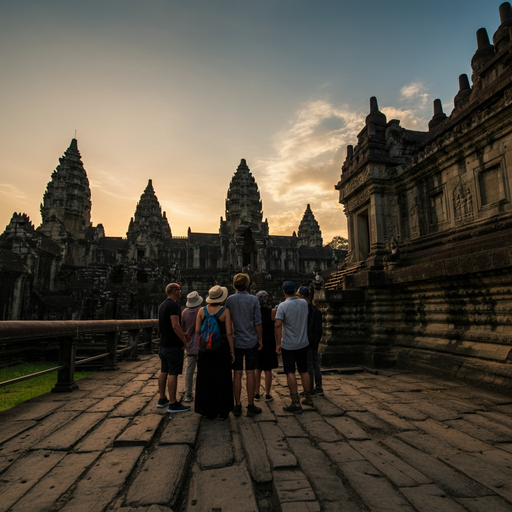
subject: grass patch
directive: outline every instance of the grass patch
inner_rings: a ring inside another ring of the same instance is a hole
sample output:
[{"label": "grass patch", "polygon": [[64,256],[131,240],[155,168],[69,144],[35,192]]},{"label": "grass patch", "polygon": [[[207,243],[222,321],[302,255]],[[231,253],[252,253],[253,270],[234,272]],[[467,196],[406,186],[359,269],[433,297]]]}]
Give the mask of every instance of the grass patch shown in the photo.
[{"label": "grass patch", "polygon": [[[57,381],[57,371],[41,376],[0,388],[0,411],[7,410],[24,401],[51,391]],[[52,362],[28,362],[0,369],[0,382],[2,382],[41,371],[58,366],[58,363]],[[75,372],[75,380],[91,375],[96,372]]]}]

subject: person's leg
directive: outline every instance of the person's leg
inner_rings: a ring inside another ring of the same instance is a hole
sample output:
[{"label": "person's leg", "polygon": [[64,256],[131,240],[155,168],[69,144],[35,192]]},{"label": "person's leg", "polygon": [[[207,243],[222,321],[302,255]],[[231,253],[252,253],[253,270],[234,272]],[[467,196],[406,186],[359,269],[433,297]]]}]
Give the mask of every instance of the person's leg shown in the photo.
[{"label": "person's leg", "polygon": [[168,378],[168,389],[170,405],[176,403],[176,395],[177,387],[178,375],[169,375]]},{"label": "person's leg", "polygon": [[272,371],[270,370],[265,370],[265,393],[266,395],[270,395],[272,379]]},{"label": "person's leg", "polygon": [[261,380],[262,370],[260,369],[255,369],[255,395],[259,395],[260,394],[261,386]]},{"label": "person's leg", "polygon": [[186,392],[186,398],[190,398],[193,397],[193,379],[197,361],[197,357],[195,354],[187,355],[187,367],[185,380]]},{"label": "person's leg", "polygon": [[246,370],[246,382],[247,390],[248,404],[249,406],[254,405],[255,382],[255,371],[253,370]]},{"label": "person's leg", "polygon": [[299,372],[300,377],[301,379],[301,383],[306,395],[311,393],[310,392],[311,388],[310,381],[310,377],[308,372]]},{"label": "person's leg", "polygon": [[313,349],[309,346],[308,345],[307,356],[307,369],[308,373],[309,373],[311,386],[313,386],[312,389],[314,389],[313,383],[314,381],[314,358]]},{"label": "person's leg", "polygon": [[242,378],[243,370],[234,370],[233,386],[235,402],[235,405],[240,405],[241,403],[241,398]]},{"label": "person's leg", "polygon": [[297,382],[296,378],[295,373],[287,373],[287,382],[290,394],[290,395],[294,395],[297,394]]},{"label": "person's leg", "polygon": [[158,377],[158,381],[159,397],[163,401],[166,397],[166,386],[168,378],[168,374],[161,371]]},{"label": "person's leg", "polygon": [[313,380],[311,380],[311,389],[317,392],[323,392],[322,379],[322,375],[319,361],[319,357],[318,350],[313,350],[313,363],[314,383],[313,387]]}]

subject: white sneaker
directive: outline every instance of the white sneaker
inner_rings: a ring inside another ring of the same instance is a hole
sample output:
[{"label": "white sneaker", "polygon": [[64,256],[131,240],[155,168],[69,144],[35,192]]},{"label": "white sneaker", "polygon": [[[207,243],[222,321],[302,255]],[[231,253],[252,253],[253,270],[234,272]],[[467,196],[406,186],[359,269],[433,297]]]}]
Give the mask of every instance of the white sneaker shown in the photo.
[{"label": "white sneaker", "polygon": [[193,401],[194,399],[193,395],[187,395],[183,401],[188,403]]}]

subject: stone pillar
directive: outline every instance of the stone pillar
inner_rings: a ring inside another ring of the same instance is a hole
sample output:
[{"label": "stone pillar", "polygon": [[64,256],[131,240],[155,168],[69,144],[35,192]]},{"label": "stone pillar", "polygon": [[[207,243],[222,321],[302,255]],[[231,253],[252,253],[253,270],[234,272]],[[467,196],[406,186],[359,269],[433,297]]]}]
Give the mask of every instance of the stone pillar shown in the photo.
[{"label": "stone pillar", "polygon": [[59,366],[65,366],[58,371],[57,383],[51,391],[52,393],[65,392],[70,392],[78,388],[78,386],[75,382],[74,377],[75,368],[76,350],[79,340],[76,338],[65,338],[60,340],[59,347]]},{"label": "stone pillar", "polygon": [[369,216],[370,242],[370,253],[367,263],[368,268],[378,269],[383,268],[383,257],[387,254],[385,236],[386,232],[385,219],[385,201],[384,190],[379,187],[374,186],[372,192],[371,196]]}]

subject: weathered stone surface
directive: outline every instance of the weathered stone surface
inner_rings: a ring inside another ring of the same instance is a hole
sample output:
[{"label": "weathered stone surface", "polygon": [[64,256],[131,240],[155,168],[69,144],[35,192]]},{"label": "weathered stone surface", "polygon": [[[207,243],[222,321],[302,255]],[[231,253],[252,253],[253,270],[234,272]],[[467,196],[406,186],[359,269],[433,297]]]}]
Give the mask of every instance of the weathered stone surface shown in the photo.
[{"label": "weathered stone surface", "polygon": [[154,450],[129,488],[126,499],[126,504],[130,506],[141,506],[154,504],[175,506],[177,498],[181,492],[191,455],[190,447],[186,445],[169,445],[167,446],[159,446]]},{"label": "weathered stone surface", "polygon": [[212,512],[216,510],[222,511],[253,512],[258,512],[258,508],[250,476],[246,468],[237,466],[199,472],[193,475],[190,487],[187,508],[187,512]]},{"label": "weathered stone surface", "polygon": [[317,442],[336,442],[341,440],[342,436],[317,413],[312,411],[311,413],[298,416],[297,419],[307,433]]},{"label": "weathered stone surface", "polygon": [[137,374],[133,379],[133,381],[146,381],[150,379],[153,375],[153,372],[149,373],[145,373]]},{"label": "weathered stone surface", "polygon": [[122,386],[115,392],[115,396],[128,397],[135,398],[137,394],[141,391],[144,386],[144,382],[140,381],[131,381],[126,384]]},{"label": "weathered stone surface", "polygon": [[297,459],[291,451],[286,440],[286,437],[280,427],[273,423],[263,423],[259,425],[263,438],[266,447],[267,455],[273,470],[283,468],[293,467],[297,466]]},{"label": "weathered stone surface", "polygon": [[[101,399],[95,398],[97,399],[89,398],[78,398],[75,400],[70,400],[62,406],[61,411],[77,411],[82,412],[87,410],[91,407],[99,403]],[[74,396],[74,391],[73,394]]]},{"label": "weathered stone surface", "polygon": [[130,417],[134,416],[146,406],[149,404],[150,398],[146,396],[132,396],[123,401],[120,405],[115,408],[110,415],[110,417]]},{"label": "weathered stone surface", "polygon": [[419,411],[412,405],[400,403],[389,403],[385,406],[401,418],[407,420],[422,421],[428,418],[423,412]]},{"label": "weathered stone surface", "polygon": [[386,424],[399,431],[409,431],[416,430],[416,427],[411,424],[403,419],[399,418],[393,414],[386,410],[381,409],[377,407],[372,406],[368,406],[368,411],[376,416],[378,420],[382,420]]},{"label": "weathered stone surface", "polygon": [[13,437],[30,428],[36,425],[36,421],[28,420],[23,421],[18,421],[2,422],[2,427],[0,431],[0,444],[1,444]]},{"label": "weathered stone surface", "polygon": [[314,399],[315,407],[319,413],[323,416],[341,416],[346,412],[336,405],[324,396],[319,396]]},{"label": "weathered stone surface", "polygon": [[349,444],[356,450],[379,471],[388,477],[388,478],[396,487],[412,487],[424,484],[430,484],[433,482],[422,473],[389,452],[372,441],[357,442],[353,441]]},{"label": "weathered stone surface", "polygon": [[307,437],[307,434],[301,426],[297,419],[298,416],[292,415],[286,415],[288,416],[279,418],[278,424],[281,429],[287,438],[294,437]]},{"label": "weathered stone surface", "polygon": [[121,388],[121,386],[110,384],[106,384],[93,390],[88,396],[90,398],[97,398],[102,399],[111,396],[116,396],[116,392],[118,392]]},{"label": "weathered stone surface", "polygon": [[54,452],[43,450],[39,450],[30,454],[26,457],[16,462],[2,475],[0,493],[0,512],[5,512],[42,478],[49,471],[64,458],[65,454],[61,452]]},{"label": "weathered stone surface", "polygon": [[66,505],[60,509],[63,512],[89,512],[93,510],[104,510],[117,494],[136,464],[143,451],[142,447],[131,446],[117,448],[103,454],[78,484]]},{"label": "weathered stone surface", "polygon": [[239,420],[238,424],[243,446],[247,457],[249,471],[253,480],[258,483],[266,483],[272,481],[272,474],[269,460],[267,456],[265,444],[260,430],[257,424],[250,419],[242,417]]},{"label": "weathered stone surface", "polygon": [[115,397],[111,396],[113,397],[108,397],[101,400],[96,404],[92,406],[88,410],[88,412],[109,412],[116,407],[119,403],[123,402],[124,398],[122,397]]},{"label": "weathered stone surface", "polygon": [[367,410],[365,406],[358,402],[353,399],[343,395],[329,394],[329,400],[346,412],[352,411],[357,412],[363,412]]},{"label": "weathered stone surface", "polygon": [[395,438],[388,438],[382,442],[406,462],[420,471],[440,487],[452,496],[472,498],[487,495],[487,490],[482,486],[435,458],[430,456],[415,448],[406,444]]},{"label": "weathered stone surface", "polygon": [[81,442],[75,447],[75,452],[91,452],[104,449],[112,445],[117,436],[125,429],[129,422],[129,420],[125,418],[107,418],[101,425],[92,432]]},{"label": "weathered stone surface", "polygon": [[437,512],[464,512],[465,509],[453,500],[448,497],[441,489],[434,485],[421,485],[417,487],[407,488],[401,489],[401,491],[412,503],[419,512],[430,512],[434,510]]},{"label": "weathered stone surface", "polygon": [[234,456],[231,440],[230,426],[227,421],[216,421],[202,420],[200,429],[197,454],[197,461],[202,470],[226,467],[232,464]]},{"label": "weathered stone surface", "polygon": [[340,464],[341,469],[348,480],[351,486],[358,494],[371,510],[387,511],[391,512],[402,511],[408,511],[413,512],[414,510],[404,498],[396,492],[386,479],[371,464],[366,461],[355,461]]},{"label": "weathered stone surface", "polygon": [[344,416],[342,417],[326,418],[326,421],[330,424],[339,432],[346,438],[350,440],[363,440],[370,439],[367,433],[363,429],[359,427],[353,419]]},{"label": "weathered stone surface", "polygon": [[148,415],[135,418],[132,423],[114,442],[114,446],[118,447],[123,446],[147,446],[153,438],[159,425],[163,419],[163,416],[158,415]]},{"label": "weathered stone surface", "polygon": [[105,417],[105,413],[84,413],[65,425],[48,437],[39,442],[35,447],[37,449],[68,450],[92,429]]},{"label": "weathered stone surface", "polygon": [[168,424],[160,437],[159,444],[187,444],[194,448],[197,441],[201,417],[197,414],[183,414],[181,415],[174,415]]},{"label": "weathered stone surface", "polygon": [[322,451],[327,454],[329,458],[338,464],[341,463],[358,460],[365,460],[364,456],[358,452],[347,442],[339,442],[337,443],[319,443],[319,446]]},{"label": "weathered stone surface", "polygon": [[323,501],[340,502],[340,508],[346,505],[350,507],[351,499],[341,480],[332,469],[330,462],[326,457],[323,452],[313,447],[308,440],[297,438],[289,439],[290,445],[302,469],[311,483],[319,500]]},{"label": "weathered stone surface", "polygon": [[379,430],[386,433],[392,433],[393,430],[389,424],[381,420],[372,413],[368,411],[366,412],[353,412],[351,411],[346,413],[348,416],[356,420],[360,423],[371,429]]},{"label": "weathered stone surface", "polygon": [[317,503],[315,494],[306,476],[299,470],[280,470],[274,472],[273,484],[278,500],[282,507],[286,503],[292,503],[298,506],[303,502]]},{"label": "weathered stone surface", "polygon": [[22,497],[11,509],[12,512],[45,512],[51,509],[60,496],[75,484],[75,482],[90,466],[99,455],[99,452],[83,454],[68,454],[47,474]]},{"label": "weathered stone surface", "polygon": [[63,402],[41,401],[29,400],[18,405],[14,410],[10,409],[3,412],[1,416],[2,422],[12,420],[19,421],[40,420],[48,416],[58,409],[63,406]]},{"label": "weathered stone surface", "polygon": [[480,512],[484,511],[495,512],[510,512],[511,504],[496,496],[484,496],[486,497],[470,498],[461,498],[457,500],[465,507],[471,512]]},{"label": "weathered stone surface", "polygon": [[316,501],[313,502],[301,502],[285,503],[281,505],[281,512],[321,512],[320,504]]}]

